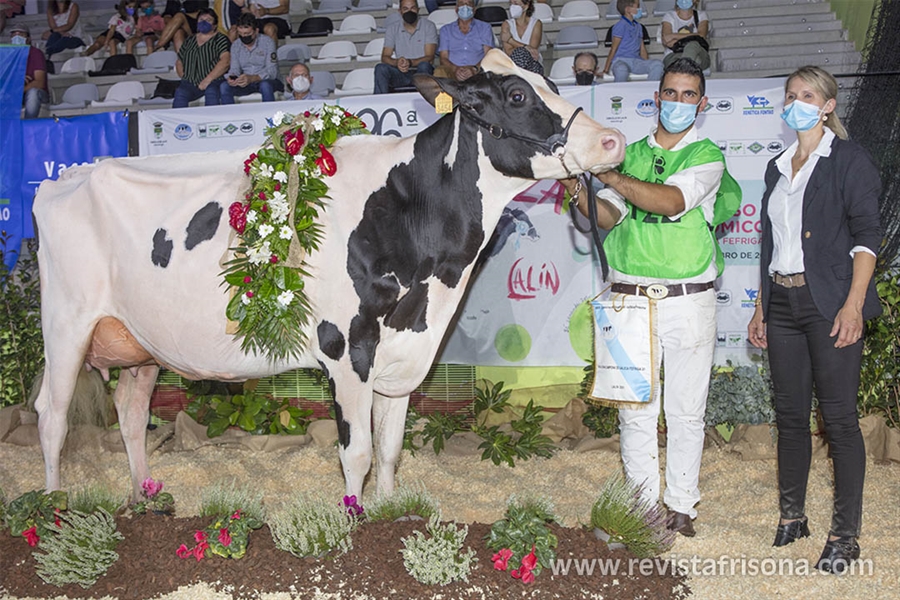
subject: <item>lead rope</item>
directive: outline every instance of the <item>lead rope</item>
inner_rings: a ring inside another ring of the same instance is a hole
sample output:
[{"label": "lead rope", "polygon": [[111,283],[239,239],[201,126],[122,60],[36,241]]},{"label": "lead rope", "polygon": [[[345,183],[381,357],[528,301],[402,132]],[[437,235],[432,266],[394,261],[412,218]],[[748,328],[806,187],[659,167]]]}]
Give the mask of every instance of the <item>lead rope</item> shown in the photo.
[{"label": "lead rope", "polygon": [[569,200],[570,213],[573,225],[577,231],[587,234],[589,230],[592,237],[596,248],[601,265],[602,280],[606,283],[609,273],[609,266],[597,224],[597,215],[596,200],[592,201],[589,192],[587,201],[588,211],[588,218],[590,222],[589,228],[583,228],[578,224],[576,214],[578,212],[577,205],[577,199],[582,189],[591,190],[588,173],[583,173],[576,181],[576,190],[574,195]]}]

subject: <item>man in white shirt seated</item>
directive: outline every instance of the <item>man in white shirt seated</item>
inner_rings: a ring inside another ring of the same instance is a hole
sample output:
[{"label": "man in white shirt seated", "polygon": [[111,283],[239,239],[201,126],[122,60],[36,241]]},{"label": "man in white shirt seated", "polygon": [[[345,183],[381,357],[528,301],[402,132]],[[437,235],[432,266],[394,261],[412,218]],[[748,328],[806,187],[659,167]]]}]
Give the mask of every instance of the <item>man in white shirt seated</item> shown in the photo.
[{"label": "man in white shirt seated", "polygon": [[310,88],[314,79],[305,63],[297,63],[291,67],[287,80],[288,87],[292,90],[291,94],[284,99],[289,100],[320,100],[324,99],[323,97],[311,92]]}]

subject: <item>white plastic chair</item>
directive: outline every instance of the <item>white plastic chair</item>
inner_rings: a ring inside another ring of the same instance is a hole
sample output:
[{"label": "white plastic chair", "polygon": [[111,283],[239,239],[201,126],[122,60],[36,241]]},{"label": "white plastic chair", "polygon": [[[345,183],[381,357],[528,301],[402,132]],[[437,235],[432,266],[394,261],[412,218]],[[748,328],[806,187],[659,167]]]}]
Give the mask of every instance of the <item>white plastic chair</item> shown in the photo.
[{"label": "white plastic chair", "polygon": [[553,9],[547,3],[536,3],[534,6],[534,12],[531,18],[535,18],[541,21],[545,24],[552,22],[554,19]]},{"label": "white plastic chair", "polygon": [[554,47],[558,50],[587,49],[599,47],[599,42],[596,31],[590,25],[569,25],[564,27],[558,32]]},{"label": "white plastic chair", "polygon": [[279,62],[288,62],[292,64],[299,62],[306,63],[311,57],[311,52],[308,44],[298,43],[289,43],[278,47],[276,54]]},{"label": "white plastic chair", "polygon": [[73,57],[66,60],[60,69],[59,74],[71,73],[72,74],[78,74],[85,73],[89,71],[97,70],[94,59],[90,57],[82,57]]},{"label": "white plastic chair", "polygon": [[368,42],[363,53],[357,56],[357,62],[380,62],[382,53],[384,46],[384,38],[377,38]]},{"label": "white plastic chair", "polygon": [[[645,73],[641,74],[629,73],[628,77],[628,81],[640,81],[647,80],[649,75]],[[613,73],[607,73],[603,75],[602,80],[605,82],[614,82],[615,80]]]},{"label": "white plastic chair", "polygon": [[343,19],[339,29],[333,32],[333,35],[348,35],[369,33],[375,31],[377,25],[374,17],[370,14],[351,14]]},{"label": "white plastic chair", "polygon": [[353,42],[345,40],[336,40],[334,41],[326,42],[320,49],[318,56],[310,59],[310,64],[335,63],[350,62],[351,59],[357,56],[356,46]]},{"label": "white plastic chair", "polygon": [[138,81],[120,81],[110,87],[103,101],[92,101],[90,105],[96,107],[130,105],[135,101],[145,96],[145,91],[142,83]]},{"label": "white plastic chair", "polygon": [[435,27],[439,30],[446,24],[456,21],[458,18],[455,9],[439,9],[428,15],[427,18],[434,23]]},{"label": "white plastic chair", "polygon": [[333,74],[328,71],[310,71],[311,81],[310,92],[321,97],[325,97],[335,91],[336,85]]},{"label": "white plastic chair", "polygon": [[317,8],[312,11],[313,14],[322,14],[346,12],[352,8],[352,0],[321,0]]},{"label": "white plastic chair", "polygon": [[675,10],[676,6],[676,0],[657,0],[653,12],[653,16],[663,16],[667,13]]},{"label": "white plastic chair", "polygon": [[382,22],[381,26],[376,28],[377,33],[384,33],[393,23],[402,21],[402,18],[398,11],[392,11],[387,14]]},{"label": "white plastic chair", "polygon": [[173,51],[160,51],[144,56],[140,69],[131,69],[128,73],[133,74],[164,73],[174,69],[177,59],[177,54]]},{"label": "white plastic chair", "polygon": [[562,57],[554,61],[549,74],[549,79],[558,85],[572,85],[576,83],[575,76],[573,71],[574,59],[574,55]]},{"label": "white plastic chair", "polygon": [[50,111],[54,110],[83,108],[89,103],[93,101],[99,100],[99,91],[97,85],[93,83],[79,83],[71,86],[66,89],[63,95],[62,102],[59,104],[50,106]]},{"label": "white plastic chair", "polygon": [[359,0],[357,6],[351,7],[350,11],[357,12],[371,12],[385,10],[391,8],[391,0]]},{"label": "white plastic chair", "polygon": [[334,92],[336,96],[369,95],[374,94],[374,68],[359,68],[351,71],[347,74],[341,87]]},{"label": "white plastic chair", "polygon": [[557,20],[561,22],[596,21],[600,18],[598,5],[592,0],[570,0],[562,7]]}]

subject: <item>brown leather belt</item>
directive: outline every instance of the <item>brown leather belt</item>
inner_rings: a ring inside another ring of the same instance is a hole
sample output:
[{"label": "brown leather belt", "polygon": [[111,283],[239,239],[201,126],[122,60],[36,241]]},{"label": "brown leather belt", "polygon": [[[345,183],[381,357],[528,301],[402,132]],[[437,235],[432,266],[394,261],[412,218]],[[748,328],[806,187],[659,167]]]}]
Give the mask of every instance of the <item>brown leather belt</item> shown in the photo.
[{"label": "brown leather belt", "polygon": [[694,283],[666,285],[660,284],[641,285],[620,283],[614,283],[611,287],[611,292],[632,295],[643,295],[651,298],[658,299],[666,298],[698,293],[706,291],[714,287],[714,282],[709,282],[705,283]]},{"label": "brown leather belt", "polygon": [[772,277],[774,283],[786,288],[792,288],[805,286],[806,282],[804,273],[799,273],[784,275],[775,272]]}]

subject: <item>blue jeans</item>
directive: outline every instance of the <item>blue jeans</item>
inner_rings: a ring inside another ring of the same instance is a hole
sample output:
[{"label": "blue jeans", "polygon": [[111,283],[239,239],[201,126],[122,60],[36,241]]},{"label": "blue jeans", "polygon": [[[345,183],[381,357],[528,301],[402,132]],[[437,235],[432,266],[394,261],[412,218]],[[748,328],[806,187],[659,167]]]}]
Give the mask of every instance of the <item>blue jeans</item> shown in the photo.
[{"label": "blue jeans", "polygon": [[42,89],[35,88],[24,91],[24,105],[25,109],[24,118],[29,119],[38,118],[41,109],[41,105],[48,102],[48,96],[46,91]]},{"label": "blue jeans", "polygon": [[374,79],[375,77],[374,93],[379,94],[390,93],[393,88],[408,86],[413,84],[413,75],[418,73],[423,74],[432,75],[434,71],[434,67],[432,63],[422,61],[418,64],[414,70],[410,69],[405,73],[401,72],[397,67],[384,63],[380,63],[375,66]]},{"label": "blue jeans", "polygon": [[45,52],[47,59],[53,54],[61,52],[67,49],[73,49],[85,45],[81,39],[76,37],[67,37],[57,32],[52,32],[47,40],[45,48]]},{"label": "blue jeans", "polygon": [[283,91],[283,84],[277,80],[266,80],[268,79],[248,84],[246,87],[233,87],[226,81],[222,81],[219,85],[222,105],[230,105],[235,103],[235,96],[239,97],[249,95],[257,92],[261,93],[263,102],[272,102],[275,100],[274,93],[277,91]]},{"label": "blue jeans", "polygon": [[182,79],[178,87],[175,92],[173,102],[173,108],[183,108],[188,107],[189,103],[203,96],[205,97],[205,104],[208,106],[220,105],[220,79],[209,84],[205,91],[201,89],[194,84],[186,80]]},{"label": "blue jeans", "polygon": [[630,73],[639,74],[648,74],[648,80],[657,81],[661,79],[663,74],[664,68],[662,61],[653,59],[646,60],[639,58],[614,58],[613,63],[611,68],[616,82],[626,82]]}]

